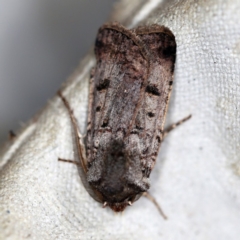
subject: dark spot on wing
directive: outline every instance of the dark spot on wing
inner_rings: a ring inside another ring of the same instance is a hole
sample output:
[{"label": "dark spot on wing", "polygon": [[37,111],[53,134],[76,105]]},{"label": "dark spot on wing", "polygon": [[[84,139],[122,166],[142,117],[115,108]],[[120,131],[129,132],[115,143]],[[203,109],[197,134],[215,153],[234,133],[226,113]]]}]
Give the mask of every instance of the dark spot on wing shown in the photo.
[{"label": "dark spot on wing", "polygon": [[151,112],[148,112],[147,115],[151,118],[155,116],[155,114]]},{"label": "dark spot on wing", "polygon": [[156,138],[159,144],[161,141],[161,140],[160,136],[157,136]]},{"label": "dark spot on wing", "polygon": [[163,57],[166,58],[171,57],[175,57],[176,51],[176,45],[175,40],[171,40],[167,38],[166,37],[165,47],[163,49]]},{"label": "dark spot on wing", "polygon": [[99,84],[98,84],[96,88],[97,88],[98,91],[100,91],[108,88],[110,83],[110,80],[108,79],[103,79],[105,80],[101,80]]},{"label": "dark spot on wing", "polygon": [[150,93],[157,96],[160,96],[160,93],[158,89],[155,85],[148,85],[146,88],[146,92]]},{"label": "dark spot on wing", "polygon": [[108,126],[108,119],[104,119],[103,123],[101,127],[105,128],[106,127]]},{"label": "dark spot on wing", "polygon": [[97,106],[96,108],[96,112],[100,112],[101,108],[101,106]]},{"label": "dark spot on wing", "polygon": [[143,128],[138,125],[136,125],[136,129],[139,130],[143,130]]}]

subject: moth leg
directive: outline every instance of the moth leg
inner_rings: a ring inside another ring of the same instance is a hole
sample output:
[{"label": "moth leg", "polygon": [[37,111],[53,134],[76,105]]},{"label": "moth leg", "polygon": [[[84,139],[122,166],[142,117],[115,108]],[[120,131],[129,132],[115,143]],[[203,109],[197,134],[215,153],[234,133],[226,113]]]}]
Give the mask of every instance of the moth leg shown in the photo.
[{"label": "moth leg", "polygon": [[188,116],[179,121],[174,124],[170,125],[169,127],[164,130],[163,134],[163,138],[161,139],[164,139],[168,134],[171,130],[175,129],[175,128],[191,118],[191,115]]},{"label": "moth leg", "polygon": [[78,162],[73,160],[64,159],[60,158],[58,158],[58,161],[66,162],[75,164],[79,166],[80,166],[82,165]]},{"label": "moth leg", "polygon": [[[82,136],[79,129],[76,118],[74,115],[73,111],[70,106],[70,105],[67,100],[62,94],[60,90],[57,93],[59,97],[60,97],[63,102],[69,113],[70,118],[74,129],[75,138],[76,138],[78,154],[80,159],[80,163],[78,163],[83,169],[85,173],[87,172],[87,168],[86,159],[85,149],[84,145],[82,141]],[[71,162],[76,164],[76,161],[74,161],[68,160]],[[60,160],[61,161],[65,159]]]},{"label": "moth leg", "polygon": [[87,124],[88,122],[87,127],[87,133],[92,127],[92,108],[94,96],[94,76],[96,69],[94,66],[91,70],[90,75],[89,89],[88,106],[88,115]]},{"label": "moth leg", "polygon": [[159,212],[165,220],[167,220],[167,216],[166,216],[158,203],[154,197],[147,192],[145,192],[144,191],[143,196],[149,199],[157,208]]}]

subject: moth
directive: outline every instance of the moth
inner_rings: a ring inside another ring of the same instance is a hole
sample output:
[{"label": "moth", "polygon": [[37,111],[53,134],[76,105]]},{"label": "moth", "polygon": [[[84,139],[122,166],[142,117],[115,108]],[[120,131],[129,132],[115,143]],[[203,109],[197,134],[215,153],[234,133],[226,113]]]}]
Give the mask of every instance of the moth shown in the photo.
[{"label": "moth", "polygon": [[[190,116],[169,127],[166,131],[163,130],[168,104],[173,82],[173,77],[176,54],[176,44],[174,34],[167,28],[156,24],[129,30],[117,23],[110,23],[102,26],[98,32],[95,45],[96,66],[91,74],[89,96],[88,123],[85,144],[77,125],[77,121],[69,104],[60,91],[58,93],[69,112],[76,135],[80,165],[83,171],[81,178],[87,190],[94,199],[115,211],[120,212],[137,200],[150,189],[150,174],[155,165],[161,143],[168,132],[176,126],[190,118]],[[63,161],[74,162],[70,160],[58,159]]]}]

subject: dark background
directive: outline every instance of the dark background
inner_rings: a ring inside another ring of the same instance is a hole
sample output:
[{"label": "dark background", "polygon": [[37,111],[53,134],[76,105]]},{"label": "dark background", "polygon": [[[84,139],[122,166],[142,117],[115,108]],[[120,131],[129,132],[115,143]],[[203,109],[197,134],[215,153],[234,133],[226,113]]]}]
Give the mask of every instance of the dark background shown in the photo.
[{"label": "dark background", "polygon": [[39,0],[29,1],[31,0],[0,0],[0,145],[7,139],[9,130],[17,130],[21,124],[27,121],[39,110],[44,106],[47,100],[51,98],[59,87],[74,70],[83,56],[85,55],[93,43],[98,29],[104,22],[108,20],[112,8],[116,0]]}]

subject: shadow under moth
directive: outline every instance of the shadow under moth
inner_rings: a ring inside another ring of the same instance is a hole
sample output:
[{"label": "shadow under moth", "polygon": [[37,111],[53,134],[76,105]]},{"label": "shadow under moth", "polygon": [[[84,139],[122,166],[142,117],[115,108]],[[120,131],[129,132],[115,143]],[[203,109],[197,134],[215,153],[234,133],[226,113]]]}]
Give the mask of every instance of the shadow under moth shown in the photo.
[{"label": "shadow under moth", "polygon": [[60,91],[58,93],[68,110],[70,115],[76,137],[80,162],[62,159],[58,160],[76,163],[81,166],[82,171],[81,178],[89,194],[97,201],[117,212],[121,212],[150,189],[150,174],[155,165],[161,143],[168,132],[176,126],[190,118],[190,116],[163,130],[168,104],[173,82],[173,76],[176,53],[176,44],[174,34],[167,28],[156,24],[137,28],[129,30],[117,23],[110,23],[102,26],[98,32],[95,44],[96,66],[92,71],[90,83],[87,135],[85,144],[78,128],[77,121],[69,104]]}]

